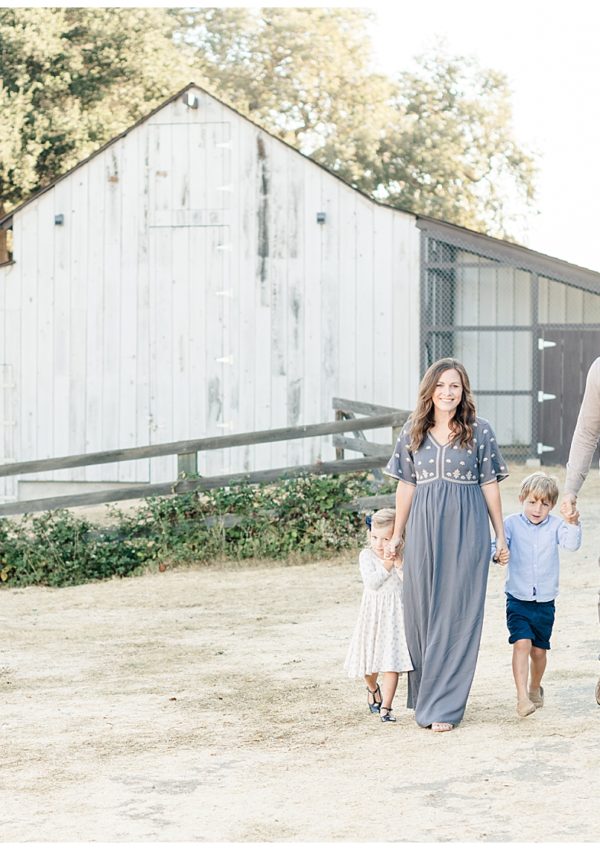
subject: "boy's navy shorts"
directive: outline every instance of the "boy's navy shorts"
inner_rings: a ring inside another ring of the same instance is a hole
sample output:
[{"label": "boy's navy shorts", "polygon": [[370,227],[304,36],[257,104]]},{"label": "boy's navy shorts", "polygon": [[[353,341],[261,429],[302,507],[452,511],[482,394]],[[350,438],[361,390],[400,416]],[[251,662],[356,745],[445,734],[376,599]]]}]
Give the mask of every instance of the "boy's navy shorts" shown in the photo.
[{"label": "boy's navy shorts", "polygon": [[542,602],[520,600],[507,593],[506,610],[507,625],[509,632],[509,643],[512,644],[521,639],[531,640],[533,646],[544,649],[550,649],[550,641],[555,615],[555,604],[554,600]]}]

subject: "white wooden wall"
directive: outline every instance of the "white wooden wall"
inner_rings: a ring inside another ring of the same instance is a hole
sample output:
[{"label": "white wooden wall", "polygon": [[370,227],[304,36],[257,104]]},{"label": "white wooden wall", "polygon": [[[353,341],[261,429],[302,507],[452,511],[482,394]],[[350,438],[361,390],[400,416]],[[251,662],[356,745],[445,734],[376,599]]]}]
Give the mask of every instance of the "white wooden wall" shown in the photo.
[{"label": "white wooden wall", "polygon": [[[190,109],[178,98],[14,215],[14,264],[0,268],[0,306],[4,328],[0,364],[7,379],[1,404],[14,410],[14,426],[4,426],[2,447],[19,459],[32,459],[332,420],[331,399],[333,395],[410,408],[418,386],[419,237],[414,217],[377,205],[199,89],[199,109]],[[297,464],[335,456],[329,439],[229,450],[199,459],[202,475]],[[164,459],[50,473],[35,480],[94,482],[162,481],[176,478],[176,460]],[[0,497],[15,497],[14,490],[1,483]],[[57,213],[65,215],[64,226],[53,224]],[[325,224],[317,224],[316,212],[326,212]]]}]

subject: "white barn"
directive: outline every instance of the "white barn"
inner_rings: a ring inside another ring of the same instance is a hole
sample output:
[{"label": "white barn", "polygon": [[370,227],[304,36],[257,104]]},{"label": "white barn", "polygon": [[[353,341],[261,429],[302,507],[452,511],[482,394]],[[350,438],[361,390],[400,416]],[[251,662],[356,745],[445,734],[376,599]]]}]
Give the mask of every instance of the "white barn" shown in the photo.
[{"label": "white barn", "polygon": [[[556,327],[585,329],[595,334],[591,347],[600,348],[600,275],[513,245],[377,203],[193,84],[0,220],[0,228],[12,230],[12,256],[0,265],[0,378],[0,464],[331,420],[331,398],[338,396],[402,408],[412,407],[423,367],[440,354],[457,353],[474,372],[483,415],[495,416],[498,394],[513,405],[511,421],[502,426],[501,442],[530,454],[540,442],[535,407],[541,369],[534,337],[541,325],[538,304],[561,312]],[[0,479],[0,499],[9,500],[104,488],[108,483],[161,482],[177,478],[175,457],[29,475],[20,481]],[[335,456],[329,438],[221,451],[200,459],[201,474],[215,474],[306,463]],[[556,287],[577,292],[582,306],[567,320],[570,292],[557,294]],[[478,307],[485,290],[490,306]]]}]

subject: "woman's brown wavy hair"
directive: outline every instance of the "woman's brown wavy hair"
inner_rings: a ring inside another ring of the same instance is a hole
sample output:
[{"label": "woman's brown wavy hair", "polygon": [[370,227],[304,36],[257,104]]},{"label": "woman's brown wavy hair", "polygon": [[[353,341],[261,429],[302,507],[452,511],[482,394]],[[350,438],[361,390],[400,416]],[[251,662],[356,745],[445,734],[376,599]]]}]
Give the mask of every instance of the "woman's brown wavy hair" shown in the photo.
[{"label": "woman's brown wavy hair", "polygon": [[458,439],[462,448],[471,444],[473,439],[473,424],[476,414],[476,410],[470,386],[470,381],[465,368],[460,362],[452,358],[443,358],[432,364],[427,370],[420,383],[417,404],[411,418],[411,427],[410,432],[411,438],[410,449],[415,452],[423,442],[427,433],[434,425],[434,415],[435,411],[432,397],[441,373],[451,369],[457,370],[461,379],[463,390],[461,400],[450,423],[450,427],[454,439]]}]

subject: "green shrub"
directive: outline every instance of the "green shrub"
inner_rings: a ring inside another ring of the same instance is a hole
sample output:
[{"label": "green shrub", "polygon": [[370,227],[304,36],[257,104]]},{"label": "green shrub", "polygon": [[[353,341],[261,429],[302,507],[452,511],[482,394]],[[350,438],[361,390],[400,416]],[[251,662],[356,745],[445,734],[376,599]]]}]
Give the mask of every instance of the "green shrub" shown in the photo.
[{"label": "green shrub", "polygon": [[358,513],[340,510],[340,506],[373,491],[372,476],[363,473],[335,476],[308,476],[265,485],[241,484],[212,491],[188,493],[166,498],[149,498],[133,513],[125,513],[115,508],[109,510],[111,526],[100,528],[64,509],[15,520],[0,519],[0,581],[9,586],[36,584],[63,586],[116,576],[132,575],[151,564],[181,564],[216,560],[254,558],[285,559],[298,556],[330,554],[362,543],[365,526]]}]

